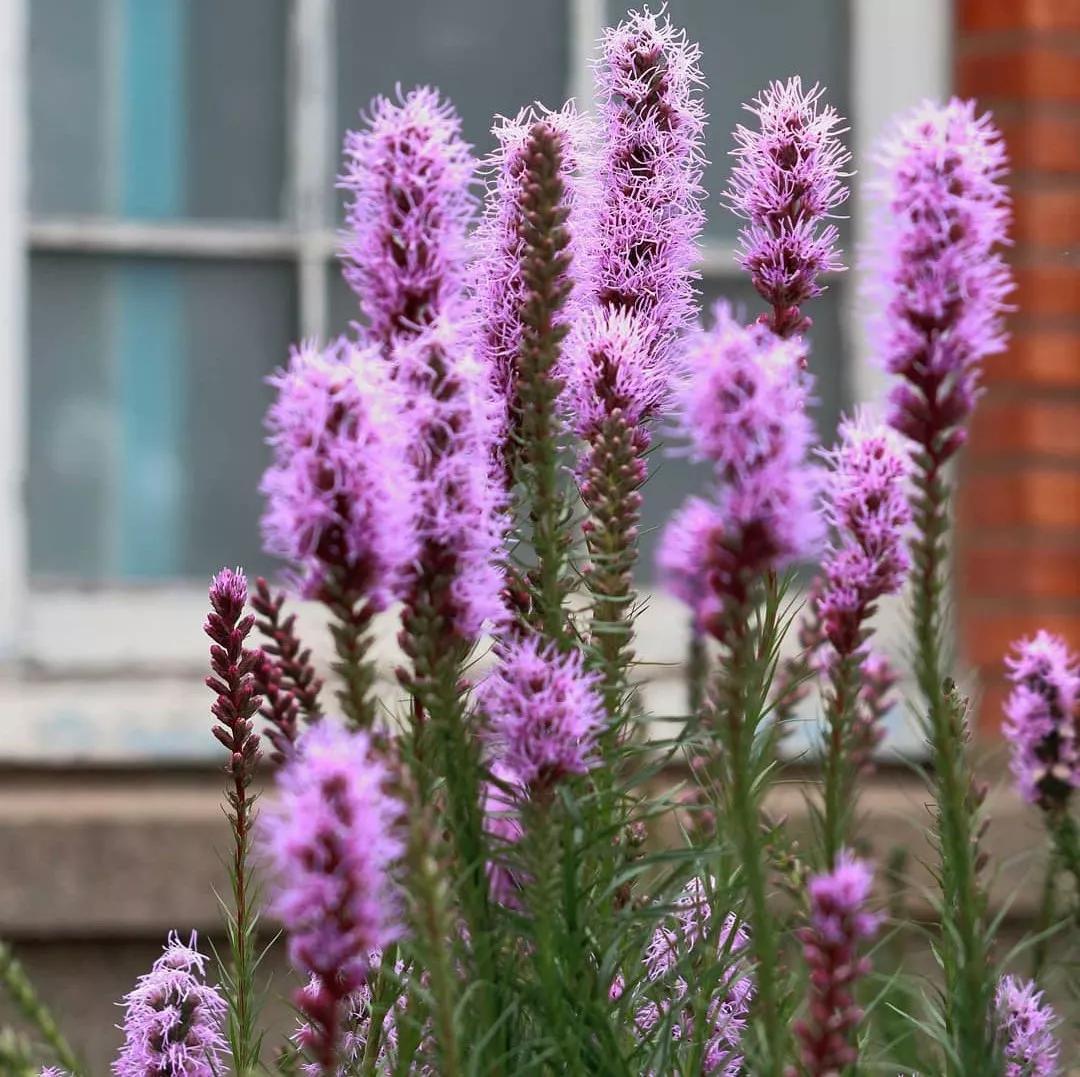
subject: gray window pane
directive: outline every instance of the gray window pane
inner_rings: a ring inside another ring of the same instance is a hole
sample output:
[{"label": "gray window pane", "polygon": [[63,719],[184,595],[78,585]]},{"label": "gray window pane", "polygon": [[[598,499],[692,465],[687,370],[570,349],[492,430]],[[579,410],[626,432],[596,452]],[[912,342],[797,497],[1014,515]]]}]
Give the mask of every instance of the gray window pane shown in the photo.
[{"label": "gray window pane", "polygon": [[[813,409],[822,445],[832,444],[840,411],[848,406],[844,377],[845,347],[842,320],[843,289],[834,283],[823,296],[808,304],[808,312],[815,321],[809,335],[810,346],[809,365],[815,379],[817,403]],[[650,477],[643,491],[643,525],[638,576],[643,582],[655,579],[655,560],[660,530],[688,495],[703,492],[707,487],[708,467],[693,465],[661,448],[653,457]],[[761,311],[762,302],[750,284],[741,278],[728,280],[710,280],[703,283],[703,307],[707,322],[711,321],[710,312],[715,299],[724,298],[733,304],[737,313],[749,322]]]},{"label": "gray window pane", "polygon": [[359,114],[376,94],[393,95],[398,82],[405,90],[416,84],[434,85],[451,98],[462,117],[465,137],[483,154],[494,145],[489,133],[494,113],[514,115],[520,107],[539,99],[550,107],[559,107],[568,92],[568,0],[530,0],[526,3],[503,0],[402,0],[398,3],[374,5],[366,0],[337,0],[338,125],[333,151],[336,174],[344,131],[357,125]]},{"label": "gray window pane", "polygon": [[273,219],[283,214],[285,179],[286,55],[288,0],[67,0],[34,0],[30,8],[30,56],[31,210],[36,214],[89,214],[158,219],[183,217]]},{"label": "gray window pane", "polygon": [[261,504],[256,485],[267,459],[260,426],[270,395],[264,376],[283,362],[296,331],[294,271],[290,265],[37,255],[32,259],[30,318],[30,439],[29,488],[31,570],[35,577],[87,581],[202,578],[223,564],[241,562],[254,571],[267,566],[259,550],[258,525]]},{"label": "gray window pane", "polygon": [[[830,0],[669,0],[667,10],[673,23],[686,29],[690,38],[701,44],[702,66],[707,86],[705,101],[709,118],[706,153],[712,163],[707,171],[709,233],[719,237],[734,237],[739,221],[717,202],[730,173],[728,153],[732,146],[731,132],[738,123],[753,119],[741,108],[772,80],[801,74],[805,88],[818,82],[827,87],[826,99],[846,117],[850,117],[849,96],[848,4]],[[609,0],[609,19],[621,19],[626,6]]]}]

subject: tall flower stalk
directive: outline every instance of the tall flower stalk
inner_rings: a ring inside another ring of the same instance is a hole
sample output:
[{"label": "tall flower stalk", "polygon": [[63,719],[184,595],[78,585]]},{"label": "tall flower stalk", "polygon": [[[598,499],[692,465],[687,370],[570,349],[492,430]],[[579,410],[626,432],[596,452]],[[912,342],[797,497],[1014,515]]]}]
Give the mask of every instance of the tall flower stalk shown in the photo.
[{"label": "tall flower stalk", "polygon": [[254,616],[244,614],[249,592],[245,574],[225,568],[213,579],[209,591],[211,608],[203,629],[212,642],[210,653],[212,675],[205,681],[216,697],[211,709],[217,723],[212,732],[229,754],[225,766],[231,784],[227,794],[228,815],[233,837],[233,853],[229,865],[233,902],[226,919],[232,961],[225,982],[228,1004],[228,1036],[232,1055],[238,1074],[244,1077],[258,1068],[261,1039],[257,1027],[258,1007],[255,977],[258,964],[257,947],[258,899],[251,861],[252,834],[256,819],[255,797],[250,788],[261,753],[252,720],[261,705],[253,673],[260,656],[244,646],[254,624]]},{"label": "tall flower stalk", "polygon": [[[524,505],[536,565],[524,572],[528,587],[527,618],[551,639],[565,640],[567,632],[564,602],[570,583],[566,574],[572,512],[560,474],[566,447],[566,430],[558,407],[564,380],[561,355],[573,312],[571,262],[581,262],[583,252],[574,231],[588,198],[579,172],[586,139],[584,121],[570,104],[557,112],[530,108],[494,127],[499,146],[488,165],[493,173],[484,216],[477,233],[477,303],[479,352],[490,372],[503,413],[498,458],[511,488],[511,512]],[[521,498],[514,498],[514,487],[520,482]]]},{"label": "tall flower stalk", "polygon": [[982,359],[1004,349],[1003,310],[1012,280],[999,248],[1007,241],[1008,199],[1004,185],[1005,157],[1003,142],[988,116],[977,117],[974,103],[955,99],[943,106],[925,104],[902,119],[883,149],[877,192],[881,209],[872,269],[881,309],[877,332],[888,370],[898,380],[890,395],[889,424],[914,443],[915,474],[912,603],[916,679],[923,699],[926,732],[932,748],[942,862],[944,959],[951,1049],[948,1072],[968,1072],[988,1056],[989,1011],[993,989],[987,964],[983,904],[974,851],[978,830],[970,767],[966,757],[966,713],[960,697],[946,687],[946,648],[943,633],[949,485],[945,467],[966,439],[966,424],[976,401]]}]

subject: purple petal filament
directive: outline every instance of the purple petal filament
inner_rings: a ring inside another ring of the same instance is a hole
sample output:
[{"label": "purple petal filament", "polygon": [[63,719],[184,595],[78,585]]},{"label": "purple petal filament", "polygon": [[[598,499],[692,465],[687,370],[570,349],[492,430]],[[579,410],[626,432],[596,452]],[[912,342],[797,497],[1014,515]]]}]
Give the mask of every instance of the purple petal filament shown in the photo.
[{"label": "purple petal filament", "polygon": [[995,1006],[999,1041],[1002,1047],[1005,1062],[1004,1077],[1054,1077],[1061,1073],[1059,1065],[1059,1047],[1052,1031],[1057,1022],[1053,1008],[1044,1000],[1043,994],[1032,981],[1022,981],[1012,976],[1004,976],[1000,982],[995,997]]}]

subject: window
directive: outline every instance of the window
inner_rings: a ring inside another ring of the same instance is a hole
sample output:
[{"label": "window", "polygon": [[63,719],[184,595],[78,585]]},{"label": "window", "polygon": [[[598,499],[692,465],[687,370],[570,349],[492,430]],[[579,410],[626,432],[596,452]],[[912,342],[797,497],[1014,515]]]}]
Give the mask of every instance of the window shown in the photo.
[{"label": "window", "polygon": [[[333,187],[342,133],[375,94],[421,81],[440,85],[462,112],[466,136],[486,153],[491,117],[538,98],[554,106],[570,93],[588,97],[591,50],[602,26],[623,13],[614,0],[411,0],[376,6],[357,0],[8,0],[0,9],[1,117],[26,136],[0,164],[0,303],[12,301],[0,361],[12,415],[0,487],[17,507],[1,525],[0,638],[19,675],[0,688],[0,700],[14,717],[12,752],[31,755],[150,756],[210,750],[196,669],[205,661],[200,631],[204,581],[219,564],[240,559],[254,572],[270,567],[259,552],[257,479],[265,462],[260,423],[269,396],[262,378],[282,362],[293,339],[343,330],[357,311],[334,260],[341,199]],[[933,0],[804,0],[670,0],[670,15],[701,42],[708,83],[710,228],[703,256],[703,293],[758,307],[731,256],[736,221],[718,206],[730,136],[740,105],[769,79],[795,72],[830,86],[830,100],[853,119],[853,141],[860,150],[892,109],[941,88],[943,11]],[[851,381],[853,280],[839,277],[813,311],[823,432],[831,429],[840,406],[871,391],[869,383]],[[697,482],[687,470],[666,461],[647,492],[648,524],[657,525]],[[680,618],[659,596],[640,649],[651,659],[674,660],[670,617]],[[891,68],[898,33],[923,44],[924,67]],[[645,578],[652,563],[651,536],[642,555]],[[858,237],[857,211],[845,245]]]}]

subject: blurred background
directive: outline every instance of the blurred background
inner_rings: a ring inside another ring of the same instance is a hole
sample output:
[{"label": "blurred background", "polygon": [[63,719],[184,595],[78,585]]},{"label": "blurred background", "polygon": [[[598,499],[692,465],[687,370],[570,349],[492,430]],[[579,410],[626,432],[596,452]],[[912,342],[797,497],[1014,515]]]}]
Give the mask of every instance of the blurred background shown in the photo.
[{"label": "blurred background", "polygon": [[[14,939],[94,1059],[106,1059],[115,1040],[113,1004],[172,927],[214,929],[215,850],[223,840],[203,675],[207,650],[200,630],[209,575],[226,562],[270,573],[258,540],[265,376],[285,360],[291,340],[343,332],[359,311],[335,264],[342,202],[334,187],[342,136],[375,94],[426,81],[453,98],[478,154],[491,149],[490,118],[533,101],[590,103],[595,40],[626,8],[609,0],[0,0],[0,572],[0,934]],[[1080,63],[1080,1],[1055,0],[670,0],[669,15],[702,45],[709,115],[708,228],[701,261],[703,295],[758,307],[732,256],[737,221],[718,203],[740,107],[771,79],[800,74],[851,120],[850,143],[860,170],[891,115],[923,98],[958,92],[980,96],[1004,126],[1016,167],[1018,304],[1012,353],[995,361],[964,467],[957,548],[957,646],[982,687],[981,731],[991,755],[1001,697],[999,657],[1013,639],[1040,626],[1080,637]],[[882,381],[863,330],[857,271],[837,276],[811,312],[821,434],[828,441],[840,410],[881,395]],[[656,712],[680,711],[684,616],[658,594],[641,631]],[[646,492],[646,523],[655,528],[697,483],[685,465],[665,460]],[[999,809],[1001,848],[1029,846],[1038,828],[1009,800]],[[921,828],[920,795],[885,775],[881,792]],[[850,252],[866,233],[858,181],[843,239]],[[901,756],[918,750],[898,720],[890,744]],[[651,535],[643,559],[642,586],[651,584]]]}]

